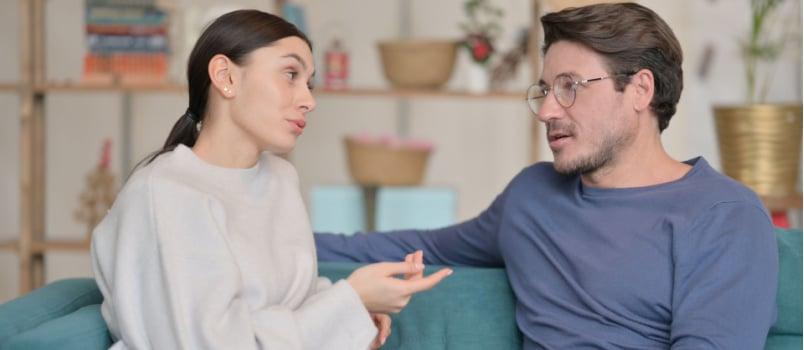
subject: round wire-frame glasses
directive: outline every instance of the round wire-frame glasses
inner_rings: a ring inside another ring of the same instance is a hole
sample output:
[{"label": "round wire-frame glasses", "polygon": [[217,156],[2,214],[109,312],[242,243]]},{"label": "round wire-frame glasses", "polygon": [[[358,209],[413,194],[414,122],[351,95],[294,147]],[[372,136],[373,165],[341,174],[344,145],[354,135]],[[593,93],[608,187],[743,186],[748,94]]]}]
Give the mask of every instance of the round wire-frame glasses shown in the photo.
[{"label": "round wire-frame glasses", "polygon": [[539,106],[537,102],[542,99],[548,96],[551,91],[559,104],[565,108],[569,108],[574,104],[576,97],[578,88],[593,82],[615,77],[624,76],[629,76],[635,73],[624,73],[594,78],[576,80],[569,74],[560,74],[554,79],[552,87],[548,87],[541,82],[532,85],[528,88],[526,100],[530,109],[534,114],[538,114]]}]

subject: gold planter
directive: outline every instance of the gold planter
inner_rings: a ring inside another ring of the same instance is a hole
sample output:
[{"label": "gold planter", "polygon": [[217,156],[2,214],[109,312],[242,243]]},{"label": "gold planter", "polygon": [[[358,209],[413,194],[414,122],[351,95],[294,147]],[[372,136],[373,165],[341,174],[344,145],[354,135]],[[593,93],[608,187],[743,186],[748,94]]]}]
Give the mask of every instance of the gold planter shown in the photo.
[{"label": "gold planter", "polygon": [[801,156],[802,128],[802,105],[771,105],[759,105],[724,107],[715,107],[714,111],[722,168],[726,174],[751,188],[761,196],[776,197],[787,196],[796,191]]}]

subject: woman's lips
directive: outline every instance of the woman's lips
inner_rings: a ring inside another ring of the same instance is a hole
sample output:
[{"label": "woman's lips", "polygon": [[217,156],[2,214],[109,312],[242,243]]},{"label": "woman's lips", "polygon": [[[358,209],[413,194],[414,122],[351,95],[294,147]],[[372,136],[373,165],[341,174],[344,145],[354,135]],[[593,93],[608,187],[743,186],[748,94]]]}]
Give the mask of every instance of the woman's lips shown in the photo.
[{"label": "woman's lips", "polygon": [[301,119],[297,120],[288,120],[288,121],[294,128],[298,134],[301,134],[306,125],[305,121]]}]

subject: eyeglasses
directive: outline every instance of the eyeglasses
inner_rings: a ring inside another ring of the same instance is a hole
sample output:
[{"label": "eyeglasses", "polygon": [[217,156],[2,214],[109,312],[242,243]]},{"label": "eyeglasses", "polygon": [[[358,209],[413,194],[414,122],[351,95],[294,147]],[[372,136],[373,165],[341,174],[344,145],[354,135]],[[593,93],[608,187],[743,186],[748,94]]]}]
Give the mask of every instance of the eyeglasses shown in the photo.
[{"label": "eyeglasses", "polygon": [[574,104],[576,97],[576,92],[579,87],[593,82],[615,77],[624,76],[630,76],[636,73],[624,73],[590,79],[576,80],[569,74],[561,74],[556,77],[551,88],[545,86],[539,83],[530,86],[527,91],[527,102],[530,109],[534,114],[538,114],[539,107],[537,101],[546,97],[552,89],[558,103],[565,108],[569,108]]}]

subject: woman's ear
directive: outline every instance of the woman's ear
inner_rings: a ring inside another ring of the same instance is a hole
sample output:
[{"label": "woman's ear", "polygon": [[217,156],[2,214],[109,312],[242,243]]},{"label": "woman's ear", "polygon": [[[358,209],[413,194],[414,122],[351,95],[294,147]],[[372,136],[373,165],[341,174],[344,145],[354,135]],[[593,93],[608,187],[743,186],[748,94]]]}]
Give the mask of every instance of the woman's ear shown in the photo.
[{"label": "woman's ear", "polygon": [[233,78],[233,74],[237,67],[229,58],[222,54],[218,54],[213,56],[208,65],[208,73],[211,81],[211,85],[219,94],[225,98],[231,98],[235,96],[235,83]]},{"label": "woman's ear", "polygon": [[643,111],[649,108],[655,92],[654,79],[653,73],[647,69],[641,69],[632,76],[632,84],[634,85],[635,89],[634,109],[637,111]]}]

